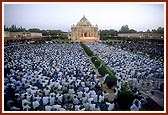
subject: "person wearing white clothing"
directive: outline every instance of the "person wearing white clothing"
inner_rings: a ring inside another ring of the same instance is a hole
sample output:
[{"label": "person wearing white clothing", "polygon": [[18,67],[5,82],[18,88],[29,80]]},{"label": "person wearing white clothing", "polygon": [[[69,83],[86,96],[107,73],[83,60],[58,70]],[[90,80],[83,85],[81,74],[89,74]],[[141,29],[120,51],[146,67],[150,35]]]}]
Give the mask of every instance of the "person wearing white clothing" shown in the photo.
[{"label": "person wearing white clothing", "polygon": [[30,105],[32,103],[30,102],[26,99],[26,97],[24,97],[24,99],[22,101],[22,106],[23,108],[26,102],[26,105]]},{"label": "person wearing white clothing", "polygon": [[83,93],[84,92],[81,91],[77,92],[78,98],[82,98]]},{"label": "person wearing white clothing", "polygon": [[138,100],[135,100],[135,101],[131,107],[130,108],[131,111],[139,111],[141,109],[141,105],[139,104]]},{"label": "person wearing white clothing", "polygon": [[75,105],[75,111],[79,111],[80,109],[80,105]]},{"label": "person wearing white clothing", "polygon": [[69,90],[69,94],[71,94],[75,93],[74,89],[70,88]]},{"label": "person wearing white clothing", "polygon": [[43,103],[44,105],[48,104],[49,100],[49,98],[50,97],[47,96],[43,97]]},{"label": "person wearing white clothing", "polygon": [[93,100],[93,98],[88,98],[89,105],[90,103],[91,105],[91,103]]},{"label": "person wearing white clothing", "polygon": [[99,94],[99,102],[100,102],[104,101],[104,97],[102,93],[100,96]]},{"label": "person wearing white clothing", "polygon": [[84,87],[85,92],[88,92],[89,91],[89,87]]},{"label": "person wearing white clothing", "polygon": [[84,93],[82,99],[81,97],[82,103],[85,103],[87,100],[87,96],[86,98]]},{"label": "person wearing white clothing", "polygon": [[12,111],[19,111],[21,109],[14,106],[11,106],[10,109]]},{"label": "person wearing white clothing", "polygon": [[104,98],[107,102],[108,98],[109,93],[108,93],[105,91],[103,92]]},{"label": "person wearing white clothing", "polygon": [[110,111],[114,110],[114,105],[115,107],[114,102],[108,103],[107,101],[106,103],[108,106],[108,111]]},{"label": "person wearing white clothing", "polygon": [[33,109],[36,110],[37,110],[40,104],[39,103],[35,98],[32,104],[33,105]]},{"label": "person wearing white clothing", "polygon": [[89,103],[90,110],[93,111],[95,110],[96,103],[95,105],[93,101],[92,100],[90,105]]},{"label": "person wearing white clothing", "polygon": [[24,111],[28,111],[32,108],[28,105],[26,104],[28,103],[24,103],[23,109]]},{"label": "person wearing white clothing", "polygon": [[54,105],[55,101],[55,99],[54,95],[51,95],[49,99],[50,101],[50,105]]},{"label": "person wearing white clothing", "polygon": [[99,97],[95,94],[90,96],[92,97],[90,98],[93,98],[93,101],[96,102],[97,102],[98,98]]},{"label": "person wearing white clothing", "polygon": [[52,110],[52,106],[48,105],[45,106],[45,111],[51,111]]},{"label": "person wearing white clothing", "polygon": [[60,108],[59,111],[67,111],[63,108]]},{"label": "person wearing white clothing", "polygon": [[62,103],[63,95],[61,93],[58,97],[58,102],[61,103]]},{"label": "person wearing white clothing", "polygon": [[86,92],[85,95],[87,98],[90,98],[90,92]]},{"label": "person wearing white clothing", "polygon": [[93,90],[90,90],[90,95],[95,95],[97,93]]},{"label": "person wearing white clothing", "polygon": [[73,104],[77,105],[78,104],[81,102],[76,98],[78,97],[74,96],[73,100]]},{"label": "person wearing white clothing", "polygon": [[52,108],[53,110],[58,111],[60,110],[61,106],[61,105],[56,104],[58,105],[53,105]]},{"label": "person wearing white clothing", "polygon": [[87,102],[83,104],[85,109],[85,110],[89,110],[90,106],[91,105]]},{"label": "person wearing white clothing", "polygon": [[47,86],[44,90],[45,95],[48,96],[50,92],[49,88]]}]

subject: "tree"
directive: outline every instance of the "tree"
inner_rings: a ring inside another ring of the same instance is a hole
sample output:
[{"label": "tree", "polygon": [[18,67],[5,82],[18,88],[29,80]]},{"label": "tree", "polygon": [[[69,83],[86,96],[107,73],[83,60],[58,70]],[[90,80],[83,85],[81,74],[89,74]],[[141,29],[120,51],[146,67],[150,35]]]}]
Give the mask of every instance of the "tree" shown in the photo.
[{"label": "tree", "polygon": [[148,28],[146,32],[149,33],[150,33],[150,30]]},{"label": "tree", "polygon": [[160,27],[158,27],[157,32],[158,33],[164,33],[164,28]]},{"label": "tree", "polygon": [[130,106],[131,106],[134,99],[134,95],[133,95],[132,91],[122,90],[122,91],[118,93],[118,96],[117,101],[119,105],[119,108],[122,110],[129,110]]},{"label": "tree", "polygon": [[129,33],[136,33],[137,31],[133,29],[131,29],[130,28]]},{"label": "tree", "polygon": [[129,28],[128,25],[123,25],[120,30],[119,32],[122,33],[128,33],[129,32]]},{"label": "tree", "polygon": [[91,49],[83,43],[82,42],[80,43],[84,50],[87,54],[87,55],[91,57],[93,55],[93,51],[89,50]]},{"label": "tree", "polygon": [[136,33],[137,31],[133,29],[129,29],[128,25],[123,25],[120,30],[119,33]]},{"label": "tree", "polygon": [[4,31],[9,31],[9,29],[5,24],[4,27]]},{"label": "tree", "polygon": [[110,76],[110,75],[106,77],[105,82],[109,89],[110,89],[117,84],[117,78],[114,76]]},{"label": "tree", "polygon": [[105,69],[104,65],[101,64],[101,65],[98,70],[99,74],[104,77],[105,75],[106,73],[107,75],[106,67]]},{"label": "tree", "polygon": [[152,29],[152,33],[157,33],[157,30],[156,29]]},{"label": "tree", "polygon": [[23,26],[17,27],[17,26],[13,24],[14,25],[10,25],[12,26],[8,28],[8,26],[7,28],[5,24],[4,27],[5,32],[6,31],[13,32],[22,32],[27,30],[24,28],[21,27]]},{"label": "tree", "polygon": [[110,37],[117,36],[118,32],[117,30],[111,29],[109,30],[100,30],[100,37],[102,40],[106,40],[110,38]]},{"label": "tree", "polygon": [[36,33],[40,32],[40,29],[36,28],[31,28],[29,29],[28,30],[28,31],[33,32],[38,32]]}]

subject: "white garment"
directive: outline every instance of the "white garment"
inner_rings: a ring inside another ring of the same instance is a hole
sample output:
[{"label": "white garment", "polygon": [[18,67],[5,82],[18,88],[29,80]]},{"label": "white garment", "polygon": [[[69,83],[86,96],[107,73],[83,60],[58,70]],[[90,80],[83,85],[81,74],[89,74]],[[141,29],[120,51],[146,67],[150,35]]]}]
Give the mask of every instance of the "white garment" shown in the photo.
[{"label": "white garment", "polygon": [[49,100],[49,97],[43,97],[43,103],[44,105],[48,104]]},{"label": "white garment", "polygon": [[98,96],[95,94],[90,96],[92,97],[94,102],[97,102],[98,100]]},{"label": "white garment", "polygon": [[108,110],[111,111],[114,109],[114,103],[110,103],[106,102],[106,103],[108,106]]},{"label": "white garment", "polygon": [[61,105],[56,104],[58,105],[53,105],[52,108],[54,110],[58,110],[59,111],[61,107]]},{"label": "white garment", "polygon": [[52,106],[48,105],[45,106],[45,111],[51,111],[52,110]]},{"label": "white garment", "polygon": [[38,101],[34,101],[33,104],[33,109],[37,109],[35,108],[39,107],[39,105],[40,105]]},{"label": "white garment", "polygon": [[88,98],[89,105],[90,103],[91,105],[91,103],[93,100],[93,98]]},{"label": "white garment", "polygon": [[99,102],[105,101],[104,100],[104,96],[99,95]]},{"label": "white garment", "polygon": [[139,111],[141,107],[140,106],[139,104],[138,108],[134,103],[130,108],[131,111]]},{"label": "white garment", "polygon": [[84,92],[81,91],[77,92],[78,98],[82,98],[83,93]]},{"label": "white garment", "polygon": [[23,106],[23,110],[28,111],[29,111],[31,107],[27,105],[25,106]]},{"label": "white garment", "polygon": [[53,105],[55,101],[55,97],[50,97],[50,105]]},{"label": "white garment", "polygon": [[73,104],[76,104],[74,105],[79,104],[79,100],[76,98],[73,99]]},{"label": "white garment", "polygon": [[23,99],[22,102],[22,108],[26,102],[26,104],[31,104],[31,102],[27,101],[29,100]]},{"label": "white garment", "polygon": [[49,88],[48,90],[46,89],[44,89],[45,95],[47,95],[48,96],[50,92]]},{"label": "white garment", "polygon": [[95,110],[95,105],[97,104],[89,104],[90,110],[93,111]]}]

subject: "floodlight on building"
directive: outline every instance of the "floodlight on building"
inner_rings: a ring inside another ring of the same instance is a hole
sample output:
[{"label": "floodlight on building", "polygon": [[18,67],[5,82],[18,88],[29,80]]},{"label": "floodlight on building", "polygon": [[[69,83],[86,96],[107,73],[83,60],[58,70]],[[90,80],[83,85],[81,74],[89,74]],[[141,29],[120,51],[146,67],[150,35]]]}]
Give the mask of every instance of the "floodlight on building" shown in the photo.
[{"label": "floodlight on building", "polygon": [[163,38],[163,36],[160,37]]}]

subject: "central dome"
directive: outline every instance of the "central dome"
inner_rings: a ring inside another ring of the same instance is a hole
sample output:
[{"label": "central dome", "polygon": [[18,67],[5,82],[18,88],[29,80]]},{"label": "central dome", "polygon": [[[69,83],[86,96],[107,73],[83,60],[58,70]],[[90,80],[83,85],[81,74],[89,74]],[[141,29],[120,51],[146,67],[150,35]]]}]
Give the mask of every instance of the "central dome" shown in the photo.
[{"label": "central dome", "polygon": [[90,22],[89,22],[85,16],[83,16],[81,20],[77,23],[77,26],[89,26],[90,28],[91,24]]}]

